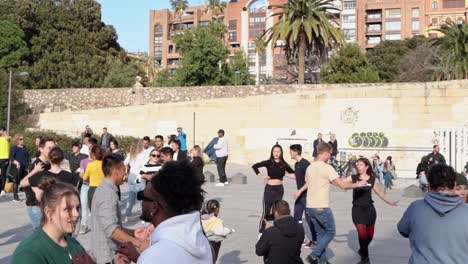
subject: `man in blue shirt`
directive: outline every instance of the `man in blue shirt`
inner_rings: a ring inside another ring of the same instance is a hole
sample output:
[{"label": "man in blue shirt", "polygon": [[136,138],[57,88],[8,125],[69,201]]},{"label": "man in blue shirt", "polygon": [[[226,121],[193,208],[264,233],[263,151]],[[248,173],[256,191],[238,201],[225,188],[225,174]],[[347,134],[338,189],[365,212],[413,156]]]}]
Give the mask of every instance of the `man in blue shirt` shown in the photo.
[{"label": "man in blue shirt", "polygon": [[186,157],[187,153],[187,148],[186,139],[187,137],[185,132],[184,132],[182,127],[178,127],[177,130],[178,136],[177,134],[177,139],[181,142],[181,146],[180,150]]},{"label": "man in blue shirt", "polygon": [[[307,168],[311,163],[305,159],[301,157],[302,153],[302,146],[298,144],[290,145],[290,154],[292,159],[296,161],[295,166],[295,177],[298,191],[305,183],[305,176]],[[294,209],[294,218],[298,223],[302,224],[302,217],[305,211],[306,207],[306,203],[307,191],[303,191],[297,198],[295,202]],[[312,221],[306,214],[305,219],[310,229],[311,236],[311,240],[307,241],[308,240],[304,241],[303,246],[306,248],[311,248],[315,243],[317,235]]]}]

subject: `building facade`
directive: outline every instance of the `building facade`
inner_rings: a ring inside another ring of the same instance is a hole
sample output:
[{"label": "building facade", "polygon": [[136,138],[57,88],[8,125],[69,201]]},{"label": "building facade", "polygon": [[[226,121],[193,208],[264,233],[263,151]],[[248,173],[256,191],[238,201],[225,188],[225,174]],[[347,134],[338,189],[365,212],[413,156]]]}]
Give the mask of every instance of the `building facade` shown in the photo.
[{"label": "building facade", "polygon": [[356,10],[357,4],[357,0],[342,0],[341,10],[341,28],[347,43],[356,43],[357,41],[357,14]]},{"label": "building facade", "polygon": [[425,28],[425,36],[430,37],[436,37],[441,34],[434,30],[438,28],[443,24],[449,22],[453,22],[460,23],[468,21],[468,0],[428,0],[425,4],[424,24]]}]

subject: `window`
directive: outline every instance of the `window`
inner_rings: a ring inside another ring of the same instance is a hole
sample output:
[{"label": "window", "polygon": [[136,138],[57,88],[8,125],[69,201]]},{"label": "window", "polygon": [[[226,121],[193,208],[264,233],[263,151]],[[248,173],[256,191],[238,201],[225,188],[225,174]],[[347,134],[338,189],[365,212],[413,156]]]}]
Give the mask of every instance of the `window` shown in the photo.
[{"label": "window", "polygon": [[356,29],[343,29],[344,36],[347,38],[355,38],[356,36]]},{"label": "window", "polygon": [[412,18],[419,18],[419,8],[413,8],[412,11]]},{"label": "window", "polygon": [[256,52],[255,49],[256,49],[255,44],[254,42],[249,42],[248,45],[248,51],[251,52]]},{"label": "window", "polygon": [[162,53],[163,35],[163,27],[160,25],[156,25],[154,28],[155,33],[154,36],[154,44],[155,48],[154,55],[155,58],[162,58]]},{"label": "window", "polygon": [[162,47],[155,47],[154,57],[155,56],[157,58],[161,58],[162,56]]},{"label": "window", "polygon": [[387,9],[386,12],[386,18],[400,18],[401,16],[401,10],[399,9]]},{"label": "window", "polygon": [[344,4],[344,9],[356,9],[356,1],[345,1]]},{"label": "window", "polygon": [[368,40],[368,44],[377,44],[381,42],[381,38],[379,37],[369,37]]},{"label": "window", "polygon": [[237,31],[231,31],[229,32],[229,36],[228,40],[231,42],[236,42],[237,40]]},{"label": "window", "polygon": [[168,52],[169,53],[174,53],[174,46],[173,45],[169,45]]},{"label": "window", "polygon": [[266,22],[266,17],[250,17],[250,20],[249,18],[250,25],[252,25],[264,23]]},{"label": "window", "polygon": [[208,21],[200,21],[199,26],[202,27],[207,27],[208,26],[210,22]]},{"label": "window", "polygon": [[249,38],[254,39],[262,35],[265,31],[264,27],[263,29],[257,29],[253,28],[255,29],[249,29]]},{"label": "window", "polygon": [[432,19],[431,17],[431,25],[434,26],[439,24],[438,19],[437,17],[433,17]]},{"label": "window", "polygon": [[367,19],[371,20],[372,19],[381,19],[381,14],[379,13],[368,13],[367,15]]},{"label": "window", "polygon": [[412,30],[415,31],[419,31],[420,27],[420,22],[419,20],[416,20],[412,21]]},{"label": "window", "polygon": [[368,24],[367,31],[381,31],[381,25],[379,24],[370,24],[369,26]]},{"label": "window", "polygon": [[401,40],[401,34],[387,34],[386,36],[385,34],[385,39],[388,40]]},{"label": "window", "polygon": [[438,9],[438,2],[437,1],[433,1],[431,5],[431,8],[434,9]]},{"label": "window", "polygon": [[343,15],[343,23],[355,23],[356,19],[356,16],[354,15]]},{"label": "window", "polygon": [[443,0],[443,8],[464,8],[465,6],[465,0]]},{"label": "window", "polygon": [[385,22],[385,30],[388,31],[401,31],[401,21],[389,21]]},{"label": "window", "polygon": [[237,20],[229,20],[229,24],[228,26],[229,30],[236,30],[237,28]]}]

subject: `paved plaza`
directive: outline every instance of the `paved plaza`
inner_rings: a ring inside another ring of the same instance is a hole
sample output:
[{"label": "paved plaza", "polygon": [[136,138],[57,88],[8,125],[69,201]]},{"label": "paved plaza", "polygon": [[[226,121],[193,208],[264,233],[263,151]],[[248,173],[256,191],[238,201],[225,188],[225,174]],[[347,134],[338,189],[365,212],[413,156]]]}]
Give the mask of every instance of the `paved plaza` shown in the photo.
[{"label": "paved plaza", "polygon": [[[232,164],[228,164],[227,168],[228,176],[240,172],[248,175],[248,185],[232,184],[225,187],[216,187],[211,183],[205,184],[204,188],[207,192],[206,199],[219,199],[221,203],[221,217],[227,226],[237,231],[223,242],[217,263],[226,264],[251,263],[262,263],[262,258],[255,256],[255,245],[258,234],[258,222],[261,215],[263,187],[263,181],[254,175],[250,167]],[[400,264],[407,263],[410,252],[408,240],[401,237],[396,228],[397,223],[405,210],[414,199],[402,197],[403,190],[402,186],[407,186],[410,180],[400,180],[396,182],[396,188],[386,194],[392,199],[401,201],[398,207],[391,207],[385,204],[374,194],[374,199],[378,217],[377,218],[375,237],[370,246],[371,263],[382,264]],[[343,192],[334,190],[331,194],[331,206],[334,213],[337,229],[337,235],[330,245],[328,253],[331,264],[348,264],[360,262],[357,253],[359,246],[356,232],[351,219],[352,191]],[[32,232],[24,203],[15,203],[11,201],[12,197],[0,197],[0,210],[2,217],[0,217],[0,263],[10,263],[12,253],[20,241]],[[285,179],[285,198],[292,206],[293,194],[296,188],[293,180]],[[89,233],[78,237],[85,248],[89,249],[90,237]],[[136,219],[128,223],[131,228],[142,224]],[[303,260],[310,253],[310,249],[302,249]],[[215,165],[207,165],[205,170],[216,172]],[[124,193],[122,199],[125,204],[126,196],[126,185],[122,189]],[[138,215],[141,208],[135,207],[136,211]]]}]

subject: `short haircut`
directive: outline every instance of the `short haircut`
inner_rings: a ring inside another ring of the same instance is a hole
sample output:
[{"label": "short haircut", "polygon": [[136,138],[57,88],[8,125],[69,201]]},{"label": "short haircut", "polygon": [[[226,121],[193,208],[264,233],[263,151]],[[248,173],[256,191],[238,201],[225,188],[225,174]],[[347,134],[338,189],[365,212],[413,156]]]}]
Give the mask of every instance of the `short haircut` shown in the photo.
[{"label": "short haircut", "polygon": [[89,133],[85,133],[83,136],[83,138],[91,138],[91,134]]},{"label": "short haircut", "polygon": [[377,155],[373,156],[378,159],[379,159],[381,158]]},{"label": "short haircut", "polygon": [[173,148],[167,147],[162,147],[164,148],[161,148],[160,152],[162,152],[160,153],[164,155],[168,155],[172,156],[174,152],[172,149]]},{"label": "short haircut", "polygon": [[160,139],[162,140],[160,141],[164,141],[164,137],[162,135],[159,135],[155,136],[155,139],[159,138]]},{"label": "short haircut", "polygon": [[332,148],[330,144],[324,142],[319,144],[317,150],[318,154],[323,154],[321,153],[329,152],[327,153],[331,152]]},{"label": "short haircut", "polygon": [[150,141],[150,138],[148,136],[144,136],[143,139],[145,141]]},{"label": "short haircut", "polygon": [[453,168],[445,164],[439,164],[435,165],[429,170],[427,180],[428,178],[429,185],[431,189],[435,191],[439,188],[444,188],[453,189],[455,186],[456,178],[456,174]]},{"label": "short haircut", "polygon": [[124,162],[123,164],[124,159],[123,156],[115,154],[111,154],[104,157],[102,163],[102,170],[105,176],[109,176],[111,175],[113,170],[120,168],[120,166],[124,166]]},{"label": "short haircut", "polygon": [[114,144],[117,148],[119,145],[117,140],[113,139],[114,140],[110,140],[110,143],[114,143]]},{"label": "short haircut", "polygon": [[299,144],[294,144],[290,146],[290,150],[295,152],[299,155],[303,154],[302,153],[302,146]]},{"label": "short haircut", "polygon": [[89,139],[89,143],[93,145],[97,145],[98,144],[98,140],[96,138],[92,137]]},{"label": "short haircut", "polygon": [[163,205],[166,205],[168,210],[177,215],[186,214],[201,210],[204,200],[205,192],[201,187],[202,182],[198,178],[191,164],[187,161],[178,162],[172,161],[165,164],[156,176],[152,178],[151,185],[154,191],[159,194]]},{"label": "short haircut", "polygon": [[48,156],[52,164],[60,164],[64,159],[64,154],[62,150],[58,147],[55,147],[51,149]]},{"label": "short haircut", "polygon": [[282,216],[289,215],[290,215],[290,210],[288,202],[287,202],[283,200],[278,200],[280,201],[276,201],[274,204],[273,210],[278,213],[278,214]]},{"label": "short haircut", "polygon": [[105,155],[105,150],[99,146],[97,145],[95,145],[91,148],[90,153],[90,157],[91,157],[95,160],[103,160],[103,159]]},{"label": "short haircut", "polygon": [[438,145],[437,144],[433,146],[433,150],[434,149],[440,145]]},{"label": "short haircut", "polygon": [[54,142],[55,144],[55,140],[53,138],[49,137],[45,137],[41,138],[39,145],[39,147],[43,148],[46,144],[48,142]]},{"label": "short haircut", "polygon": [[71,147],[79,147],[80,149],[80,143],[76,141],[74,141],[73,143],[72,141]]},{"label": "short haircut", "polygon": [[173,143],[177,145],[178,145],[179,149],[181,148],[181,144],[180,140],[174,139],[174,141],[173,139],[171,143]]}]

